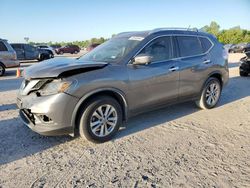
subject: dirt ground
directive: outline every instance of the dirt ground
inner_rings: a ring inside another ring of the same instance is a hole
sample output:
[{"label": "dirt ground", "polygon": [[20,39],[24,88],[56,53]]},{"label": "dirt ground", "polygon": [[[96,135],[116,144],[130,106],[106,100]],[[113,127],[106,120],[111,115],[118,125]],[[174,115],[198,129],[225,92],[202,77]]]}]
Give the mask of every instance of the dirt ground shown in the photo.
[{"label": "dirt ground", "polygon": [[25,188],[30,187],[250,187],[250,77],[244,78],[238,76],[238,62],[241,54],[230,54],[230,80],[223,92],[218,107],[211,110],[200,110],[191,102],[170,107],[138,116],[130,120],[112,141],[102,144],[93,144],[78,138],[72,138],[68,136],[56,137],[45,137],[33,132],[21,123],[15,104],[16,89],[20,86],[21,79],[14,78],[15,70],[9,70],[6,76],[0,79],[0,188],[19,187]]}]

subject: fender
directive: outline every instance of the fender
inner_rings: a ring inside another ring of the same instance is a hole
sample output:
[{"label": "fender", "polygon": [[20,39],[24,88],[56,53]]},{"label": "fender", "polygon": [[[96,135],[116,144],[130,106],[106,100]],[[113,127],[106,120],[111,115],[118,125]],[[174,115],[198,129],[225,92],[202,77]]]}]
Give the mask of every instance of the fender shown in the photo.
[{"label": "fender", "polygon": [[112,92],[116,94],[121,97],[122,101],[124,105],[124,109],[123,109],[125,118],[124,116],[125,122],[128,118],[128,106],[127,101],[123,92],[118,89],[114,88],[103,88],[99,89],[92,91],[85,95],[81,98],[80,99],[76,105],[74,109],[72,114],[71,125],[74,129],[76,125],[75,124],[77,116],[77,114],[82,104],[90,97],[96,94],[103,92]]}]

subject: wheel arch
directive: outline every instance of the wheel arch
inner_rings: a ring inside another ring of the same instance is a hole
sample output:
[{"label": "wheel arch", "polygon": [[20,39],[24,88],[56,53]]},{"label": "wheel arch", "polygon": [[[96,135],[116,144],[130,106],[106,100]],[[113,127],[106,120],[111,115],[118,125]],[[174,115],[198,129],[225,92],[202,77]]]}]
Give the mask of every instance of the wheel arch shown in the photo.
[{"label": "wheel arch", "polygon": [[5,64],[0,61],[0,65],[3,65],[4,68],[6,68]]},{"label": "wheel arch", "polygon": [[213,78],[217,78],[220,82],[222,89],[223,87],[222,73],[219,71],[214,71],[212,72],[209,74],[208,74],[207,78],[203,83],[201,88],[200,89],[200,96],[202,93],[203,89],[207,83],[209,79],[210,78],[215,77]]},{"label": "wheel arch", "polygon": [[85,95],[79,100],[74,109],[72,114],[71,125],[72,126],[74,127],[74,131],[77,127],[77,124],[78,118],[80,111],[80,109],[85,106],[87,102],[97,96],[105,95],[106,96],[110,96],[117,100],[117,102],[121,105],[123,117],[123,121],[126,121],[128,117],[128,106],[127,101],[123,92],[117,89],[113,88],[102,88],[104,89],[99,89],[91,92],[86,95]]}]

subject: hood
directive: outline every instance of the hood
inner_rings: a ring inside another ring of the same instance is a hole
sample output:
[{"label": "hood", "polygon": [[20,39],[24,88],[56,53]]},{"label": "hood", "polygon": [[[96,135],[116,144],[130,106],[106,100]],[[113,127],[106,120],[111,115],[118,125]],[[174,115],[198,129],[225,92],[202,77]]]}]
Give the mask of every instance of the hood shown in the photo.
[{"label": "hood", "polygon": [[24,75],[26,79],[41,78],[52,78],[65,77],[80,73],[98,69],[105,67],[108,63],[102,62],[84,62],[78,59],[66,58],[52,58],[54,59],[47,60],[31,66],[24,71]]}]

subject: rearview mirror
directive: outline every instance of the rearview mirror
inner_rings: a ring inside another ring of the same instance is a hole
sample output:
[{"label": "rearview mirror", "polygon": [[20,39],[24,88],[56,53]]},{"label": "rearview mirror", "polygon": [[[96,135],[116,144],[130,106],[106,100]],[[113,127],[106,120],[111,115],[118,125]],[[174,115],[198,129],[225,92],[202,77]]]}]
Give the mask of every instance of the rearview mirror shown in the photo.
[{"label": "rearview mirror", "polygon": [[151,63],[152,59],[152,57],[146,54],[141,54],[137,56],[134,58],[133,64],[138,65],[145,65]]}]

